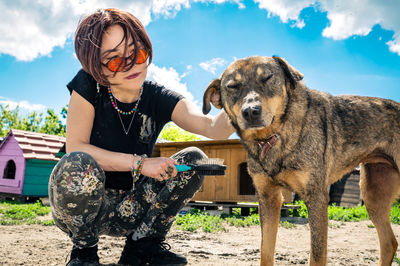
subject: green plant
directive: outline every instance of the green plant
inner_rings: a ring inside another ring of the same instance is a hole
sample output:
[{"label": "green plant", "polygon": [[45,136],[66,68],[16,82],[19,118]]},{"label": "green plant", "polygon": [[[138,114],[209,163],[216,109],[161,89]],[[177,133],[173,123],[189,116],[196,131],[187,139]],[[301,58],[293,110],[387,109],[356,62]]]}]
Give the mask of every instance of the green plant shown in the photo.
[{"label": "green plant", "polygon": [[200,227],[205,232],[224,231],[225,229],[222,224],[223,220],[218,216],[212,216],[205,212],[203,212],[197,209],[193,209],[184,215],[178,215],[175,221],[179,229],[186,231],[196,232]]},{"label": "green plant", "polygon": [[397,201],[396,203],[392,205],[390,216],[391,223],[398,224],[400,224],[400,203]]},{"label": "green plant", "polygon": [[187,231],[195,232],[201,228],[203,232],[211,232],[226,231],[225,225],[239,227],[243,227],[255,225],[259,225],[259,219],[258,214],[254,214],[249,216],[243,217],[236,213],[230,215],[224,214],[214,216],[210,215],[206,212],[201,211],[197,209],[191,209],[187,214],[177,216],[175,222],[179,229]]},{"label": "green plant", "polygon": [[[65,136],[65,126],[58,115],[51,109],[47,109],[46,114],[34,112],[30,113],[26,115],[21,115],[20,112],[19,106],[13,109],[8,105],[4,105],[0,104],[0,137],[4,136],[8,133],[10,129],[17,129],[35,132],[57,135]],[[67,114],[67,106],[62,108],[61,113],[60,113],[63,119],[65,119]]]},{"label": "green plant", "polygon": [[253,214],[248,216],[242,217],[239,215],[234,215],[236,214],[230,215],[222,214],[221,217],[224,221],[228,223],[228,225],[238,227],[245,227],[255,225],[259,225],[260,223],[258,214]]},{"label": "green plant", "polygon": [[0,202],[0,225],[27,224],[41,224],[50,225],[55,223],[51,220],[43,220],[37,219],[38,216],[42,216],[46,215],[50,213],[50,206],[43,206],[41,202],[37,201],[36,203],[27,204],[10,202]]},{"label": "green plant", "polygon": [[289,210],[289,215],[294,215],[294,213],[296,213],[296,216],[304,218],[308,218],[308,211],[306,206],[304,202],[302,201],[296,201],[295,204],[300,206],[300,208],[295,212],[293,210]]},{"label": "green plant", "polygon": [[333,205],[328,207],[328,219],[332,220],[341,221],[357,221],[368,220],[369,218],[368,214],[366,210],[365,206],[357,206],[350,208],[348,208],[337,206],[334,203]]},{"label": "green plant", "polygon": [[202,139],[198,136],[182,129],[178,127],[178,126],[171,122],[167,124],[166,124],[160,134],[160,138],[164,140],[171,141],[192,141],[198,140]]},{"label": "green plant", "polygon": [[398,264],[396,265],[400,265],[400,258],[397,257],[397,252],[394,257],[394,262]]}]

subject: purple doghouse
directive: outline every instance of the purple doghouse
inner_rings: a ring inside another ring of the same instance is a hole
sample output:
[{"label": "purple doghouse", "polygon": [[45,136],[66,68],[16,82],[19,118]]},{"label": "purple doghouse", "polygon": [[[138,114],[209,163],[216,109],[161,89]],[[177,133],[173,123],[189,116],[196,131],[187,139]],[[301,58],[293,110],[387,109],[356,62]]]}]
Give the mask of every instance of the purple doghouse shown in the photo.
[{"label": "purple doghouse", "polygon": [[0,193],[9,194],[13,194],[21,196],[27,196],[44,197],[48,196],[48,179],[54,166],[59,159],[56,155],[65,142],[65,137],[26,131],[13,129],[12,128],[0,144]]}]

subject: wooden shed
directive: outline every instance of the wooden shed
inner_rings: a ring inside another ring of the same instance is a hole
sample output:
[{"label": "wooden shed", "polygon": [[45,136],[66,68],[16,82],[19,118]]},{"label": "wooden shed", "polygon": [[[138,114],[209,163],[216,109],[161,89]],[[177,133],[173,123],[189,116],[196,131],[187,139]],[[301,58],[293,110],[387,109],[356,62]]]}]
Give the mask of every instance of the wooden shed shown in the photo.
[{"label": "wooden shed", "polygon": [[329,193],[330,197],[330,204],[335,203],[337,206],[350,207],[356,206],[362,204],[362,198],[359,185],[360,179],[360,171],[356,168],[350,173],[346,175],[341,179],[331,185]]},{"label": "wooden shed", "polygon": [[[195,146],[204,151],[209,158],[220,158],[224,159],[224,164],[228,166],[224,176],[206,176],[202,187],[192,200],[197,201],[209,201],[217,203],[244,202],[256,202],[257,200],[255,193],[255,189],[251,178],[247,171],[247,153],[244,148],[239,139],[231,139],[227,140],[209,140],[201,141],[179,142],[175,142],[157,143],[154,150],[153,156],[169,157],[178,151],[186,147]],[[292,202],[292,193],[285,190],[284,196],[286,202]]]},{"label": "wooden shed", "polygon": [[48,180],[53,168],[59,159],[55,156],[66,141],[64,137],[12,129],[3,140],[0,145],[0,193],[28,197],[42,197],[48,195]]}]

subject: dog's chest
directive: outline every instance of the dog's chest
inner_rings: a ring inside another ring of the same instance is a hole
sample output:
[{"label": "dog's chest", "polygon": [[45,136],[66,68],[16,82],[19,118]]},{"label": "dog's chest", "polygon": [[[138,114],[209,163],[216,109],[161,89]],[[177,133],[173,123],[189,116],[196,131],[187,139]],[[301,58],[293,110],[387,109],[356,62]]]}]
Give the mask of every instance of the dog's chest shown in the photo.
[{"label": "dog's chest", "polygon": [[253,146],[253,147],[246,146],[248,153],[248,164],[249,172],[257,174],[263,174],[268,176],[272,178],[276,177],[282,169],[282,165],[283,163],[282,158],[277,151],[277,147],[273,147],[273,148],[269,150],[267,154],[262,154],[262,148],[257,147]]}]

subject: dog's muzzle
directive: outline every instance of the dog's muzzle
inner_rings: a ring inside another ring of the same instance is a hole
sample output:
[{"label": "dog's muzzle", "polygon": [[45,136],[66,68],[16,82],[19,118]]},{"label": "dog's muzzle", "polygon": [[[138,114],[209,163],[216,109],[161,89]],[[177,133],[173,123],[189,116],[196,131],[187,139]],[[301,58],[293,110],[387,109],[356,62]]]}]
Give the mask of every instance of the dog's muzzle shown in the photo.
[{"label": "dog's muzzle", "polygon": [[242,115],[243,117],[249,125],[253,125],[256,126],[261,123],[262,107],[261,105],[250,105],[248,106],[243,108],[242,111]]}]

